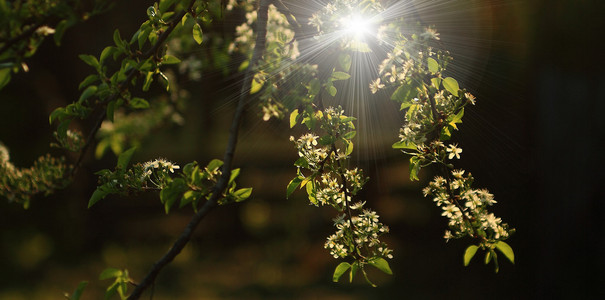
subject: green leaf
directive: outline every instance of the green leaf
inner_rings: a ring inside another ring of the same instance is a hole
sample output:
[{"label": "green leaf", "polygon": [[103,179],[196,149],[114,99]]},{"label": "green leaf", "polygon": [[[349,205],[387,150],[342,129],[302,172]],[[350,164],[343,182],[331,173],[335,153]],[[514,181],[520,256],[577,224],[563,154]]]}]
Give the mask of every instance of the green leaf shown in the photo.
[{"label": "green leaf", "polygon": [[136,147],[133,147],[125,151],[118,156],[118,160],[116,168],[123,169],[123,170],[127,168],[128,164],[130,161],[136,149]]},{"label": "green leaf", "polygon": [[344,140],[344,141],[346,145],[345,155],[350,155],[352,153],[354,146],[354,144],[348,140]]},{"label": "green leaf", "polygon": [[105,47],[101,53],[100,58],[99,56],[99,61],[101,64],[109,57],[118,49],[112,46],[107,46],[109,47]]},{"label": "green leaf", "polygon": [[120,270],[115,268],[106,268],[99,276],[99,280],[105,280],[107,279],[120,277],[123,273],[124,272]]},{"label": "green leaf", "polygon": [[162,59],[162,64],[166,65],[171,64],[177,64],[181,62],[181,60],[174,56],[170,55],[165,55]]},{"label": "green leaf", "polygon": [[153,72],[149,71],[151,72],[147,72],[144,83],[142,89],[144,91],[148,91],[153,80]]},{"label": "green leaf", "polygon": [[131,108],[136,109],[146,109],[150,107],[149,102],[144,99],[136,97],[135,98],[131,98],[129,102]]},{"label": "green leaf", "polygon": [[473,258],[477,251],[479,247],[475,245],[470,245],[465,251],[463,259],[464,265],[464,266],[468,266],[472,258]]},{"label": "green leaf", "polygon": [[420,159],[416,156],[412,156],[410,159],[410,180],[413,181],[419,181],[418,172],[420,168]]},{"label": "green leaf", "polygon": [[164,205],[166,214],[168,214],[171,208],[176,201],[178,199],[188,190],[188,186],[183,178],[176,178],[160,191],[160,200]]},{"label": "green leaf", "polygon": [[441,83],[441,78],[435,77],[431,79],[432,85],[436,88],[438,89],[440,87]]},{"label": "green leaf", "polygon": [[456,123],[462,123],[462,120],[461,120],[464,114],[464,108],[463,108],[455,115],[454,115],[449,123],[449,125],[453,127],[456,130],[458,130]]},{"label": "green leaf", "polygon": [[289,119],[290,123],[290,128],[292,128],[298,123],[298,119],[299,115],[298,109],[294,109],[290,115]]},{"label": "green leaf", "polygon": [[393,274],[388,262],[383,258],[379,258],[369,261],[369,264],[375,267],[385,273],[389,275],[391,275]]},{"label": "green leaf", "polygon": [[221,160],[217,159],[213,159],[207,166],[207,169],[211,172],[212,172],[217,169],[223,165],[223,162]]},{"label": "green leaf", "polygon": [[49,116],[49,124],[51,124],[56,120],[57,120],[61,121],[66,114],[65,111],[66,110],[62,107],[57,107]]},{"label": "green leaf", "polygon": [[417,90],[413,87],[415,86],[406,85],[402,85],[397,88],[393,93],[390,98],[390,99],[395,101],[404,102],[409,101],[417,96]]},{"label": "green leaf", "polygon": [[234,192],[233,195],[235,196],[235,200],[236,202],[240,202],[245,200],[250,197],[250,196],[252,192],[252,188],[243,188]]},{"label": "green leaf", "polygon": [[88,86],[99,79],[99,76],[97,75],[88,75],[79,85],[78,89],[81,89]]},{"label": "green leaf", "polygon": [[356,133],[356,131],[350,131],[346,133],[341,137],[348,140],[354,139],[353,138],[355,137]]},{"label": "green leaf", "polygon": [[326,86],[326,89],[330,95],[334,97],[337,93],[337,89],[332,85],[328,85],[330,86]]},{"label": "green leaf", "polygon": [[503,253],[506,258],[514,264],[514,252],[512,248],[506,243],[503,241],[498,241],[495,245],[498,250],[502,253]]},{"label": "green leaf", "polygon": [[98,187],[93,193],[90,199],[89,198],[88,206],[87,208],[89,209],[95,204],[99,201],[105,198],[108,194],[109,193],[100,187]]},{"label": "green leaf", "polygon": [[100,67],[99,60],[98,62],[97,58],[91,55],[82,54],[78,56],[80,57],[79,58],[87,64],[97,69]]},{"label": "green leaf", "polygon": [[9,83],[11,78],[11,69],[9,68],[3,68],[5,69],[0,69],[0,89],[1,89]]},{"label": "green leaf", "polygon": [[67,134],[67,131],[71,122],[71,120],[64,120],[66,121],[61,121],[57,128],[57,133],[58,137],[62,139],[66,138]]},{"label": "green leaf", "polygon": [[401,141],[394,143],[392,146],[393,149],[405,149],[416,150],[417,148],[416,144],[412,142],[408,142]]},{"label": "green leaf", "polygon": [[351,268],[351,266],[350,264],[346,262],[342,262],[336,267],[334,272],[333,275],[333,282],[338,282],[340,278],[345,272]]},{"label": "green leaf", "polygon": [[349,72],[351,65],[352,62],[351,55],[342,53],[344,54],[340,54],[338,58],[340,66],[345,72]]},{"label": "green leaf", "polygon": [[302,182],[302,178],[297,176],[291,180],[287,186],[287,193],[286,198],[288,198],[301,183]]},{"label": "green leaf", "polygon": [[95,94],[97,90],[97,86],[93,85],[89,86],[82,92],[82,93],[78,101],[80,103],[81,103]]},{"label": "green leaf", "polygon": [[69,27],[70,23],[67,19],[61,21],[56,25],[55,30],[55,32],[53,36],[54,41],[57,46],[60,46],[60,44],[62,37],[64,34],[66,29]]},{"label": "green leaf", "polygon": [[436,73],[438,72],[438,68],[439,66],[436,60],[432,58],[429,57],[427,60],[427,62],[428,68],[431,73]]},{"label": "green leaf", "polygon": [[115,121],[114,120],[114,114],[116,103],[115,99],[114,101],[110,101],[107,105],[106,110],[106,118],[111,122]]},{"label": "green leaf", "polygon": [[261,89],[263,86],[265,81],[261,77],[263,76],[259,73],[257,73],[254,77],[251,83],[250,95],[256,93],[261,90]]},{"label": "green leaf", "polygon": [[[137,37],[137,41],[138,43],[139,49],[142,49],[146,41],[147,41],[152,30],[152,28],[150,27],[146,27],[145,29],[141,31]],[[141,28],[142,30],[142,27]]]},{"label": "green leaf", "polygon": [[351,269],[349,275],[349,281],[351,284],[357,272],[360,268],[359,262],[357,261],[356,261],[351,265]]},{"label": "green leaf", "polygon": [[113,40],[115,44],[118,48],[124,48],[124,46],[118,29],[117,28],[114,32],[113,36]]},{"label": "green leaf", "polygon": [[331,77],[334,80],[346,80],[350,78],[351,77],[350,74],[344,72],[338,71],[335,72],[334,71]]},{"label": "green leaf", "polygon": [[68,299],[71,300],[79,300],[82,295],[82,294],[88,283],[87,281],[81,281],[78,285],[77,287],[72,294]]},{"label": "green leaf", "polygon": [[493,250],[489,250],[489,252],[488,250],[485,256],[484,262],[486,265],[490,262],[492,258],[492,254],[494,253]]},{"label": "green leaf", "polygon": [[318,139],[318,143],[321,145],[331,145],[335,140],[333,136],[329,135],[324,135]]},{"label": "green leaf", "polygon": [[443,80],[443,84],[444,88],[448,91],[453,95],[457,97],[458,95],[459,86],[457,81],[453,78],[452,77],[448,77]]},{"label": "green leaf", "polygon": [[232,184],[239,175],[240,173],[240,168],[236,168],[231,171],[230,178],[228,182],[230,184]]},{"label": "green leaf", "polygon": [[303,180],[303,186],[306,182],[306,189],[308,196],[310,202],[317,206],[318,206],[318,202],[314,195],[315,195],[315,185],[313,180],[312,180],[305,182],[305,180],[312,179],[312,177],[308,177]]},{"label": "green leaf", "polygon": [[193,27],[193,37],[196,42],[198,45],[202,43],[203,41],[203,32],[201,27],[197,22]]}]

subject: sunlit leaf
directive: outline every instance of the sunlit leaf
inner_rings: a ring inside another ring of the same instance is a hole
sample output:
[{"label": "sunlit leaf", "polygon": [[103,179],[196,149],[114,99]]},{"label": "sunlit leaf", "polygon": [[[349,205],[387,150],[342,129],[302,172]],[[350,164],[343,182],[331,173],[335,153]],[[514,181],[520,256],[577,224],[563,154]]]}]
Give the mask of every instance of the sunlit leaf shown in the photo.
[{"label": "sunlit leaf", "polygon": [[498,250],[502,253],[503,253],[506,258],[514,264],[514,252],[512,248],[506,243],[503,241],[498,241],[495,245]]},{"label": "sunlit leaf", "polygon": [[445,89],[455,96],[458,96],[458,92],[459,88],[458,82],[453,78],[452,77],[448,77],[443,80],[443,85]]},{"label": "sunlit leaf", "polygon": [[338,58],[340,66],[345,72],[349,72],[351,65],[352,62],[351,55],[344,53],[342,54],[340,54]]},{"label": "sunlit leaf", "polygon": [[88,203],[88,208],[90,208],[99,201],[106,197],[108,193],[99,187],[93,193]]},{"label": "sunlit leaf", "polygon": [[301,183],[303,179],[297,176],[291,180],[287,186],[287,197],[285,198],[288,198]]},{"label": "sunlit leaf", "polygon": [[431,73],[436,73],[438,72],[438,68],[439,66],[436,60],[430,57],[427,60],[427,62],[428,68]]},{"label": "sunlit leaf", "polygon": [[338,282],[340,278],[345,272],[351,268],[351,266],[350,264],[346,262],[342,262],[336,267],[334,272],[333,275],[333,282]]},{"label": "sunlit leaf", "polygon": [[169,64],[177,64],[181,62],[181,60],[174,56],[170,55],[165,55],[162,59],[162,64],[166,65]]},{"label": "sunlit leaf", "polygon": [[333,71],[332,78],[334,80],[345,80],[350,78],[351,77],[350,74],[343,72],[339,71],[335,71],[334,73]]},{"label": "sunlit leaf", "polygon": [[106,268],[99,276],[99,280],[104,280],[112,278],[116,278],[121,276],[123,272],[121,270],[114,268]]},{"label": "sunlit leaf", "polygon": [[251,194],[253,189],[251,188],[243,188],[234,192],[233,194],[236,198],[235,199],[236,202],[240,202],[245,200],[250,197]]},{"label": "sunlit leaf", "polygon": [[368,263],[371,265],[375,267],[385,273],[391,275],[393,274],[388,262],[383,258],[379,258],[372,260]]},{"label": "sunlit leaf", "polygon": [[298,123],[298,119],[299,115],[298,109],[294,109],[290,115],[289,120],[290,124],[290,128],[292,128]]},{"label": "sunlit leaf", "polygon": [[197,22],[193,27],[193,38],[199,46],[203,41],[203,32],[201,27]]},{"label": "sunlit leaf", "polygon": [[149,102],[146,100],[141,98],[135,97],[133,98],[131,98],[129,102],[131,108],[136,109],[146,109],[150,107]]},{"label": "sunlit leaf", "polygon": [[1,89],[9,83],[11,78],[11,72],[10,68],[2,68],[4,69],[0,69],[0,89]]},{"label": "sunlit leaf", "polygon": [[89,86],[82,92],[82,93],[78,101],[80,103],[81,103],[95,94],[97,90],[97,86],[93,85]]},{"label": "sunlit leaf", "polygon": [[468,266],[472,258],[473,258],[477,251],[479,247],[475,245],[470,245],[465,251],[463,259],[464,263],[464,266]]}]

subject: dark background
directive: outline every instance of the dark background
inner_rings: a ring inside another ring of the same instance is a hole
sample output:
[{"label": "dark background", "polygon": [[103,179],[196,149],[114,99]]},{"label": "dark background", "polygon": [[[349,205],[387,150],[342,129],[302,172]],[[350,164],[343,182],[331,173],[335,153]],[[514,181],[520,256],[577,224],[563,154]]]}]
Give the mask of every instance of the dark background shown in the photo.
[{"label": "dark background", "polygon": [[[604,4],[600,1],[509,1],[466,0],[460,1],[416,1],[416,8],[426,23],[435,24],[447,49],[456,60],[449,68],[461,84],[478,96],[477,106],[468,109],[456,141],[465,149],[458,165],[474,174],[477,187],[487,187],[496,197],[495,214],[518,230],[508,242],[516,252],[515,266],[501,259],[499,274],[476,258],[466,269],[461,260],[468,240],[443,241],[442,236],[447,223],[429,199],[422,198],[420,190],[431,178],[431,170],[423,170],[421,182],[409,182],[406,156],[389,148],[396,136],[400,115],[384,99],[370,98],[365,102],[347,102],[348,108],[359,113],[360,125],[354,161],[372,177],[362,195],[392,229],[386,240],[394,250],[393,276],[371,273],[379,288],[371,288],[361,282],[332,284],[330,275],[337,264],[322,247],[331,230],[332,210],[310,207],[301,192],[285,200],[285,186],[295,173],[295,151],[288,138],[292,133],[285,122],[262,122],[254,112],[247,115],[236,155],[235,166],[243,168],[239,185],[254,187],[253,197],[243,204],[217,208],[205,219],[184,252],[158,276],[153,299],[443,299],[594,299],[603,298],[605,255],[602,158],[604,134],[605,83],[602,38]],[[98,299],[109,282],[96,280],[105,267],[127,268],[135,281],[139,280],[175,239],[192,215],[189,209],[178,210],[166,217],[156,194],[130,198],[110,197],[88,210],[86,204],[96,182],[94,171],[113,166],[115,158],[108,154],[100,161],[89,157],[73,186],[52,196],[35,198],[29,210],[5,201],[0,202],[0,299],[61,299],[63,291],[71,292],[81,280],[91,281],[84,299]],[[78,98],[77,84],[92,70],[76,58],[81,53],[99,54],[103,47],[110,44],[114,27],[129,36],[145,18],[145,9],[152,1],[122,1],[112,10],[68,31],[60,48],[47,41],[37,55],[28,62],[31,72],[17,75],[0,94],[0,140],[9,147],[14,164],[24,167],[48,150],[51,130],[46,117],[54,109]],[[182,127],[171,127],[154,134],[134,160],[165,157],[182,165],[193,160],[204,162],[222,155],[234,102],[225,100],[234,95],[220,75],[211,73],[190,84],[193,96]],[[222,26],[230,28],[241,22],[232,16]]]}]

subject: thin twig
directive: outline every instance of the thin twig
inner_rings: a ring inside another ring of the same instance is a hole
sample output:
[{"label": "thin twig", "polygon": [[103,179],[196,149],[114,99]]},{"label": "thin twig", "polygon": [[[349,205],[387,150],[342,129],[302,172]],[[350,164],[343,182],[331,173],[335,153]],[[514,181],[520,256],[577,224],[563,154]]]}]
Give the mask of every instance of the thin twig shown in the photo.
[{"label": "thin twig", "polygon": [[255,48],[244,78],[238,103],[230,129],[230,133],[228,143],[224,155],[222,170],[222,174],[214,188],[210,198],[192,218],[189,223],[167,253],[163,256],[155,263],[142,281],[128,298],[130,300],[139,298],[146,288],[153,284],[159,272],[179,254],[189,241],[196,228],[201,221],[213,208],[217,206],[217,202],[226,188],[228,184],[230,176],[232,162],[237,142],[239,129],[242,118],[247,102],[253,76],[253,68],[260,59],[262,54],[266,40],[266,28],[269,0],[261,0],[258,8],[257,33]]}]

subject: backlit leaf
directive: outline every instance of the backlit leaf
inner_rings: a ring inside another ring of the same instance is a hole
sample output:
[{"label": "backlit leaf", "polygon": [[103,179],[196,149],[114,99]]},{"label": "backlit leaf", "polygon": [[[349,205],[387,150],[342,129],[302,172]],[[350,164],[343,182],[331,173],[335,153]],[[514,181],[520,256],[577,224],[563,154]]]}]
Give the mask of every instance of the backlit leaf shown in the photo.
[{"label": "backlit leaf", "polygon": [[377,258],[379,259],[372,260],[368,263],[371,265],[375,267],[383,272],[387,274],[392,275],[392,271],[387,261],[383,258]]},{"label": "backlit leaf", "polygon": [[472,245],[466,248],[468,249],[465,250],[464,257],[463,262],[464,260],[464,266],[468,266],[472,258],[473,258],[477,251],[479,247],[475,245]]},{"label": "backlit leaf", "polygon": [[445,89],[455,96],[458,96],[458,92],[459,88],[458,82],[453,78],[452,77],[448,77],[443,80],[443,85]]},{"label": "backlit leaf", "polygon": [[196,42],[198,45],[202,43],[203,41],[203,32],[201,27],[197,22],[193,27],[193,37]]},{"label": "backlit leaf", "polygon": [[498,241],[495,245],[498,250],[504,254],[504,256],[508,259],[514,264],[514,252],[512,248],[506,243],[503,241]]},{"label": "backlit leaf", "polygon": [[351,266],[350,264],[346,262],[342,262],[336,267],[334,272],[333,275],[333,282],[338,282],[340,278],[345,272],[351,268]]}]

